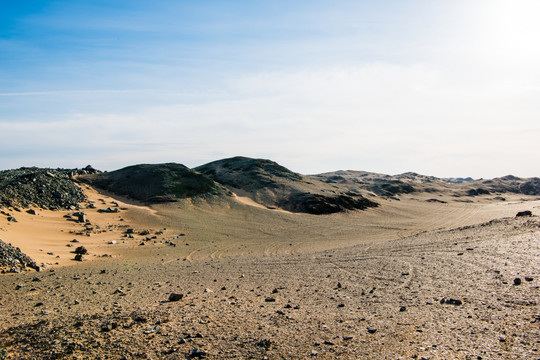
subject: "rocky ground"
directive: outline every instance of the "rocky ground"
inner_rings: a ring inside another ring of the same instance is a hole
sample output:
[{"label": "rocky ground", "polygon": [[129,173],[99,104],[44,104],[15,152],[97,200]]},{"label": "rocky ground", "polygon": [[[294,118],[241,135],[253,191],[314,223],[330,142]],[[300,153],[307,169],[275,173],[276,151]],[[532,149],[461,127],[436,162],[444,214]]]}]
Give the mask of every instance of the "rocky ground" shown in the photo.
[{"label": "rocky ground", "polygon": [[15,247],[10,244],[6,243],[0,239],[0,267],[3,273],[9,272],[14,273],[18,273],[22,270],[24,270],[28,267],[38,270],[39,268],[34,261],[30,257],[23,253],[20,249]]},{"label": "rocky ground", "polygon": [[127,258],[117,261],[98,261],[44,272],[2,276],[0,344],[13,359],[179,359],[191,358],[232,359],[533,359],[540,358],[540,220],[537,216],[503,219],[452,230],[426,232],[412,237],[305,254],[246,256],[190,262],[175,254],[176,246],[146,258]]}]

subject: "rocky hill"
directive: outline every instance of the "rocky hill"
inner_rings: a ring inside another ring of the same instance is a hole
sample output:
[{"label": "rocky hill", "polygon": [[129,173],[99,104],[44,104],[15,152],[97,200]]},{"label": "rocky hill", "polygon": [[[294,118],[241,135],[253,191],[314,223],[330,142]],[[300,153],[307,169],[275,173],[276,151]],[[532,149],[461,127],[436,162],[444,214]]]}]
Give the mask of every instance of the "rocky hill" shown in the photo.
[{"label": "rocky hill", "polygon": [[50,169],[31,167],[12,170],[0,171],[0,206],[4,206],[18,208],[39,207],[39,208],[56,210],[61,209],[73,209],[77,207],[78,203],[85,200],[85,196],[81,189],[73,182],[72,177],[73,175],[89,173],[95,171],[90,167],[83,169]]},{"label": "rocky hill", "polygon": [[230,191],[206,176],[177,163],[167,163],[165,164],[144,164],[129,166],[115,171],[79,176],[78,180],[118,195],[126,196],[133,199],[147,203],[154,203],[173,202],[179,199],[192,198],[208,198],[230,196]]},{"label": "rocky hill", "polygon": [[255,159],[244,157],[235,157],[216,161],[194,168],[200,172],[235,191],[239,191],[251,198],[255,201],[270,208],[278,208],[294,212],[301,212],[315,214],[327,214],[350,210],[362,209],[377,206],[377,204],[365,198],[360,193],[341,189],[336,186],[300,175],[272,161],[263,159]]},{"label": "rocky hill", "polygon": [[510,175],[498,178],[483,180],[485,179],[474,180],[470,178],[440,178],[422,175],[411,172],[395,175],[389,175],[360,171],[345,170],[347,171],[338,171],[309,176],[310,178],[332,184],[336,184],[352,191],[368,191],[380,196],[389,197],[415,192],[442,193],[452,195],[456,197],[511,193],[529,195],[540,195],[540,178],[521,178]]}]

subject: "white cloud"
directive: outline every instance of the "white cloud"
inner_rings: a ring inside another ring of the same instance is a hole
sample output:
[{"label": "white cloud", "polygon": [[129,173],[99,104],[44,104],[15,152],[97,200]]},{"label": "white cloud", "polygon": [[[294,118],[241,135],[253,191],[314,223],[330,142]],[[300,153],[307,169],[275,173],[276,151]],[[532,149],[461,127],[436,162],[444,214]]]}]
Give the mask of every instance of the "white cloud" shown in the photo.
[{"label": "white cloud", "polygon": [[[540,172],[532,140],[540,135],[537,116],[540,112],[536,100],[540,95],[539,89],[500,88],[497,79],[486,82],[478,82],[427,64],[407,66],[380,63],[355,66],[308,69],[297,71],[262,72],[230,80],[223,97],[214,92],[205,101],[203,96],[196,102],[169,101],[167,105],[157,106],[142,102],[133,104],[129,112],[103,113],[99,111],[66,115],[58,121],[23,123],[1,121],[0,125],[9,136],[4,143],[8,148],[35,148],[35,165],[55,154],[60,162],[67,157],[70,166],[83,166],[87,163],[110,170],[135,163],[175,161],[194,166],[222,157],[237,155],[271,158],[297,171],[311,173],[347,168],[391,173],[415,171],[442,176],[497,176],[512,172],[518,175],[531,176]],[[3,164],[9,164],[9,159],[3,158]]]}]

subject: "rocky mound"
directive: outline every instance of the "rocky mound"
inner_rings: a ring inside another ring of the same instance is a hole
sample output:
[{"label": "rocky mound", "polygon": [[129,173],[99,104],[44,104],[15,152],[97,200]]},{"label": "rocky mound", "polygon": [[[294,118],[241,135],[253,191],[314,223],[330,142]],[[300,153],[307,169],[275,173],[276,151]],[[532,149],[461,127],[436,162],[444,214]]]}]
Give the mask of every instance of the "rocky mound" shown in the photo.
[{"label": "rocky mound", "polygon": [[331,184],[338,184],[347,188],[352,191],[357,191],[366,190],[380,196],[389,197],[405,193],[410,193],[415,191],[415,189],[410,183],[414,181],[406,181],[387,175],[380,174],[361,171],[356,171],[348,170],[346,171],[338,171],[315,175],[311,175],[310,178],[325,182]]},{"label": "rocky mound", "polygon": [[520,184],[520,192],[527,195],[540,195],[540,178],[532,178]]},{"label": "rocky mound", "polygon": [[0,239],[0,268],[2,268],[2,272],[7,272],[18,273],[28,267],[38,270],[40,269],[33,260],[25,254],[21,252],[20,248],[16,248],[11,245],[4,242]]},{"label": "rocky mound", "polygon": [[230,191],[206,176],[177,163],[168,163],[164,164],[143,164],[130,166],[116,171],[80,176],[79,180],[115,194],[124,196],[147,203],[154,203],[173,202],[179,199],[192,198],[206,198],[230,196]]},{"label": "rocky mound", "polygon": [[272,161],[263,159],[255,159],[244,157],[235,157],[216,161],[197,167],[196,170],[210,177],[216,181],[235,190],[240,190],[246,194],[255,201],[270,208],[279,208],[294,212],[302,212],[314,214],[328,214],[348,210],[363,209],[370,207],[377,206],[377,204],[365,198],[359,193],[348,191],[343,191],[337,187],[298,174]]},{"label": "rocky mound", "polygon": [[367,190],[377,195],[388,197],[415,192],[442,193],[452,194],[457,197],[462,196],[472,196],[511,193],[530,195],[540,195],[540,178],[524,179],[510,175],[498,178],[473,180],[472,178],[440,178],[422,175],[411,172],[395,175],[387,175],[368,172],[346,170],[348,171],[338,171],[309,176],[311,178],[328,183],[341,185],[353,191]]},{"label": "rocky mound", "polygon": [[48,169],[32,167],[13,170],[0,171],[0,205],[18,208],[39,207],[39,208],[55,210],[62,209],[73,209],[82,201],[86,198],[83,192],[72,180],[72,175],[90,172],[91,166],[81,170],[53,169]]}]

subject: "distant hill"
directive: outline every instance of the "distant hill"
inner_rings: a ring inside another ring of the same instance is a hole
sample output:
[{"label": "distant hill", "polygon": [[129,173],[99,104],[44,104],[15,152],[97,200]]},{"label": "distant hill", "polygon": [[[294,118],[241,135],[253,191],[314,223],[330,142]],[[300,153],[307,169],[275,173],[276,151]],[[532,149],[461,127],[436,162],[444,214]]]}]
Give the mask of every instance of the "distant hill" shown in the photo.
[{"label": "distant hill", "polygon": [[87,183],[103,190],[147,203],[173,202],[182,199],[224,199],[232,197],[234,192],[240,196],[245,196],[270,209],[277,208],[299,213],[328,214],[353,210],[361,210],[379,205],[374,200],[377,196],[399,200],[400,195],[414,193],[435,193],[457,197],[472,197],[484,195],[497,195],[493,198],[502,198],[505,193],[532,195],[540,195],[540,178],[521,178],[509,175],[493,179],[449,178],[445,179],[409,172],[396,175],[388,175],[362,171],[343,170],[314,175],[302,175],[286,168],[273,161],[240,156],[216,161],[191,169],[177,163],[132,165],[112,172],[101,172],[89,166],[82,169],[46,169],[34,167],[0,171],[0,206],[18,208],[38,207],[45,209],[75,209],[85,198],[83,191],[77,186],[77,182]]},{"label": "distant hill", "polygon": [[329,214],[349,210],[364,209],[379,205],[364,197],[359,193],[343,190],[338,187],[300,175],[272,161],[264,159],[256,159],[244,157],[235,157],[212,162],[195,168],[195,170],[236,191],[240,190],[255,201],[270,208],[278,208],[294,212],[301,212],[315,214]]},{"label": "distant hill", "polygon": [[337,184],[350,190],[359,192],[363,190],[366,190],[380,196],[389,197],[405,193],[410,193],[415,191],[415,189],[411,183],[415,183],[412,181],[403,181],[398,178],[387,175],[362,171],[346,170],[348,171],[338,171],[315,175],[310,175],[309,178],[332,184]]},{"label": "distant hill", "polygon": [[91,184],[91,185],[116,194],[126,196],[133,199],[148,203],[154,203],[171,202],[187,198],[210,198],[232,196],[231,192],[223,186],[206,176],[177,163],[167,163],[165,164],[144,164],[129,166],[115,171],[96,174],[83,175],[79,177],[80,181]]},{"label": "distant hill", "polygon": [[486,180],[482,179],[476,180],[469,178],[440,178],[409,172],[396,175],[387,175],[362,171],[342,170],[315,175],[309,175],[310,178],[333,184],[337,184],[353,191],[367,190],[379,196],[390,197],[414,192],[443,193],[456,196],[472,196],[492,194],[515,193],[529,195],[540,195],[540,178],[534,178],[525,179],[509,175],[498,178]]}]

